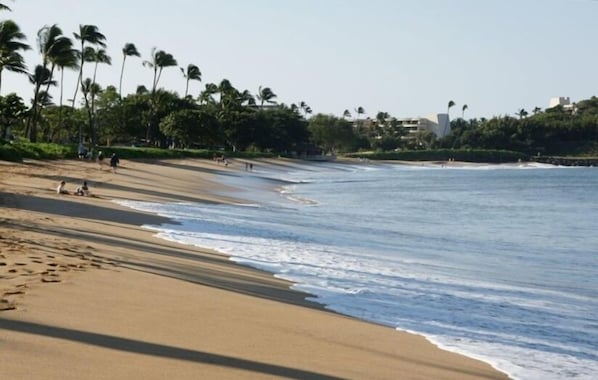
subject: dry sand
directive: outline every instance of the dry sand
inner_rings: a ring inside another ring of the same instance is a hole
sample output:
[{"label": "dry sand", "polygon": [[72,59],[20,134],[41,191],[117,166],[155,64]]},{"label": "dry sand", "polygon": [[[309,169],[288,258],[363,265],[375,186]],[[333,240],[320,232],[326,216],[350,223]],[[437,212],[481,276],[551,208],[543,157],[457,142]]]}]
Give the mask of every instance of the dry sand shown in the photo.
[{"label": "dry sand", "polygon": [[[89,161],[68,161],[32,162],[21,164],[0,162],[0,379],[255,379],[278,378],[317,379],[501,379],[508,378],[484,363],[439,349],[421,337],[329,312],[305,300],[306,295],[289,289],[290,284],[263,272],[234,264],[224,256],[208,250],[185,246],[155,238],[139,225],[167,223],[168,219],[118,206],[113,200],[235,202],[214,192],[225,189],[215,176],[243,170],[245,163],[237,161],[226,167],[207,160],[123,161],[117,175]],[[61,179],[67,181],[67,189],[73,191],[83,179],[87,180],[93,196],[57,195],[55,189]],[[299,165],[288,161],[256,162],[260,165]]]}]

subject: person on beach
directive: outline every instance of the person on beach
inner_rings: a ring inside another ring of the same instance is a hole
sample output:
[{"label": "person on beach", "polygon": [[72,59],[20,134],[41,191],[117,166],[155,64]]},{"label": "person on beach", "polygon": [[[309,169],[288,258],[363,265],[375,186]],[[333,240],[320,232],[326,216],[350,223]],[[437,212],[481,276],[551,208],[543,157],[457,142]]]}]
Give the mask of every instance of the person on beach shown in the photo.
[{"label": "person on beach", "polygon": [[110,164],[113,173],[116,173],[116,170],[119,163],[119,159],[116,153],[113,153],[110,160]]},{"label": "person on beach", "polygon": [[69,194],[67,190],[65,189],[66,183],[65,181],[61,181],[56,190],[57,194]]},{"label": "person on beach", "polygon": [[82,142],[80,143],[78,147],[78,155],[79,159],[81,159],[85,158],[86,153],[86,149]]},{"label": "person on beach", "polygon": [[102,170],[104,161],[104,155],[102,151],[99,151],[97,158],[97,159],[99,166],[100,170]]},{"label": "person on beach", "polygon": [[85,196],[89,196],[89,189],[86,181],[84,181],[82,185],[78,187],[77,188],[75,193],[76,195]]}]

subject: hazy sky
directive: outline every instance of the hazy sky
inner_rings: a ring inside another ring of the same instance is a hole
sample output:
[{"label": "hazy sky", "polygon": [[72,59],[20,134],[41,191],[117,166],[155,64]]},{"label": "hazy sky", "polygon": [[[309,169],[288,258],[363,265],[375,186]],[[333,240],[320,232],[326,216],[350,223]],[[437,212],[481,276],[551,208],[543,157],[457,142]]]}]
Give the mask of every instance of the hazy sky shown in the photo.
[{"label": "hazy sky", "polygon": [[[217,83],[226,78],[238,89],[256,93],[260,85],[271,87],[280,101],[289,104],[304,101],[317,113],[342,114],[343,110],[363,106],[368,117],[384,110],[397,117],[411,117],[446,111],[449,99],[457,104],[450,112],[453,117],[460,116],[463,103],[469,106],[466,117],[488,117],[514,113],[521,108],[547,107],[550,97],[567,95],[575,102],[598,94],[598,0],[347,0],[111,0],[3,0],[13,11],[0,13],[0,19],[11,18],[19,24],[34,49],[25,56],[30,69],[42,61],[37,49],[36,34],[42,26],[57,23],[70,38],[80,24],[94,24],[107,36],[108,52],[112,59],[112,66],[100,65],[96,81],[104,87],[111,84],[118,87],[123,45],[128,42],[135,43],[142,55],[141,59],[133,57],[127,58],[123,93],[133,92],[139,83],[151,87],[152,71],[142,66],[154,47],[171,53],[182,67],[192,62],[201,68],[203,82],[190,82],[190,92],[196,97],[207,82]],[[2,80],[2,95],[15,91],[29,103],[33,90],[26,77],[4,72]],[[179,69],[164,69],[160,86],[184,94],[185,82]],[[65,98],[72,98],[76,74],[68,71],[65,77]],[[87,65],[86,77],[92,76],[92,65]],[[58,101],[56,88],[53,93]]]}]

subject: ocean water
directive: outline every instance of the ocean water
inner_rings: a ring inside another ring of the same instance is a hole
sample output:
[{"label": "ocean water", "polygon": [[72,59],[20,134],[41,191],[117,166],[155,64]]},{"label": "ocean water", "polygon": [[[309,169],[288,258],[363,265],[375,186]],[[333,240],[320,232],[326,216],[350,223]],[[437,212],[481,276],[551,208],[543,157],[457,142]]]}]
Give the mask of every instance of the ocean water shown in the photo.
[{"label": "ocean water", "polygon": [[125,202],[128,206],[169,216],[181,225],[148,226],[165,239],[211,248],[231,256],[233,261],[267,270],[295,283],[294,288],[314,294],[314,300],[335,311],[423,335],[440,347],[481,359],[517,379],[598,379],[598,168],[563,168],[548,166],[496,166],[455,167],[372,164],[353,165],[328,163],[285,170],[261,168],[221,180],[247,191],[234,194],[247,200],[244,205],[168,204]]}]

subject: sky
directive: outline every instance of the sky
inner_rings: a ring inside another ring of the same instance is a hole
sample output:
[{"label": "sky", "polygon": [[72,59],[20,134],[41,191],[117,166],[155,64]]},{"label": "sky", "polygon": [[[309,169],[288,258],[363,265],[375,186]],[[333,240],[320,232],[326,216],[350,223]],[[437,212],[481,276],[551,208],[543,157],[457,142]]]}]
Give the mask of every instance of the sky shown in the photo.
[{"label": "sky", "polygon": [[[551,97],[564,96],[576,102],[598,94],[598,1],[590,0],[222,0],[83,0],[3,0],[13,11],[0,13],[0,20],[12,19],[20,26],[33,49],[24,55],[30,69],[41,63],[36,41],[37,31],[45,25],[58,24],[69,38],[81,24],[94,24],[107,38],[107,52],[112,58],[112,65],[99,65],[96,81],[102,86],[118,86],[124,43],[134,43],[143,57],[127,57],[122,93],[132,93],[140,83],[151,89],[153,70],[142,66],[142,60],[150,60],[152,47],[171,53],[183,68],[192,62],[202,70],[202,82],[191,81],[189,93],[196,97],[207,83],[228,79],[237,89],[257,93],[259,87],[271,87],[279,101],[288,104],[304,101],[316,112],[341,116],[345,109],[365,108],[365,117],[375,117],[380,110],[396,117],[414,117],[446,112],[450,99],[457,105],[449,110],[452,118],[461,116],[463,104],[467,105],[466,118],[513,115],[520,109],[546,108]],[[25,76],[2,72],[2,96],[14,91],[29,102],[34,91]],[[185,80],[179,68],[165,68],[158,86],[184,95]],[[77,73],[68,70],[65,75],[65,98],[73,98]],[[85,77],[92,77],[92,65],[86,65]],[[58,99],[58,88],[50,91]]]}]

